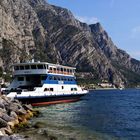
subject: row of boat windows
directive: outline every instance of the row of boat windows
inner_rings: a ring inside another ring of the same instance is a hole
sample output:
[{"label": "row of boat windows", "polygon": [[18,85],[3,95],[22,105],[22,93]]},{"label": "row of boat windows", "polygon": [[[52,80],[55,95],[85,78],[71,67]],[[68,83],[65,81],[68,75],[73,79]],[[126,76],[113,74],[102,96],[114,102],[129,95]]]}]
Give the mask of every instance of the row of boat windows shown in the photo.
[{"label": "row of boat windows", "polygon": [[59,68],[52,67],[48,67],[48,65],[23,65],[25,66],[22,65],[20,66],[14,66],[14,70],[23,70],[36,69],[49,69],[50,71],[57,72],[70,72],[71,73],[75,71],[73,69],[69,69],[58,67]]},{"label": "row of boat windows", "polygon": [[71,73],[75,71],[71,69],[61,68],[58,67],[58,68],[49,67],[49,70],[54,72],[58,71],[56,72],[70,72]]},{"label": "row of boat windows", "polygon": [[48,80],[49,79],[50,80],[63,81],[76,81],[72,78],[63,77],[53,76],[49,76]]},{"label": "row of boat windows", "polygon": [[[44,91],[54,91],[54,89],[52,88],[45,88]],[[77,88],[71,88],[71,91],[77,91]],[[64,86],[60,87],[63,89],[64,89]]]},{"label": "row of boat windows", "polygon": [[15,65],[14,70],[22,70],[35,69],[48,69],[48,65],[27,65],[23,66],[24,65],[20,66],[16,66]]}]

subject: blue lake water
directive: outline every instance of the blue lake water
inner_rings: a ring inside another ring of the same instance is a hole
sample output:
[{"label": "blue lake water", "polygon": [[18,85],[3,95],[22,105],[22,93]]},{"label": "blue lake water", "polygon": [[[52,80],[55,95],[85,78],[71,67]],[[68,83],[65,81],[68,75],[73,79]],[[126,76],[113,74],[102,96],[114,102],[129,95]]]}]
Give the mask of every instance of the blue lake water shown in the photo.
[{"label": "blue lake water", "polygon": [[[39,108],[42,113],[40,117],[31,120],[32,124],[38,121],[42,121],[45,125],[42,129],[46,129],[50,134],[57,136],[61,140],[65,139],[88,140],[140,140],[140,90],[136,89],[130,89],[128,90],[96,90],[90,91],[90,93],[83,98],[83,100],[77,102],[64,104],[60,104],[44,107]],[[33,139],[39,138],[39,133],[35,133],[37,134],[32,134]],[[46,139],[43,136],[42,139]]]}]

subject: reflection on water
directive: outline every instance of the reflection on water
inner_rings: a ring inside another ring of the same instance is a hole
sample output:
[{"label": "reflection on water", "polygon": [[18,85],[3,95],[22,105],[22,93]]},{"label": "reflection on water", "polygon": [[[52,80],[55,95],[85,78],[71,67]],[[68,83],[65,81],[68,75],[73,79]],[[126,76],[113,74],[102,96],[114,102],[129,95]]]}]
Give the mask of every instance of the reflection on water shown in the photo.
[{"label": "reflection on water", "polygon": [[140,90],[122,90],[124,91],[116,90],[105,90],[107,91],[101,90],[103,91],[91,91],[89,95],[85,96],[81,101],[73,103],[55,105],[44,107],[39,108],[43,114],[38,118],[32,119],[32,123],[36,123],[36,122],[40,121],[44,123],[44,128],[28,130],[27,132],[24,132],[24,134],[32,136],[34,140],[40,138],[45,140],[45,135],[40,135],[40,131],[47,131],[49,134],[57,136],[60,140],[70,139],[83,140],[133,140],[140,140],[140,110],[139,112],[140,106]]}]

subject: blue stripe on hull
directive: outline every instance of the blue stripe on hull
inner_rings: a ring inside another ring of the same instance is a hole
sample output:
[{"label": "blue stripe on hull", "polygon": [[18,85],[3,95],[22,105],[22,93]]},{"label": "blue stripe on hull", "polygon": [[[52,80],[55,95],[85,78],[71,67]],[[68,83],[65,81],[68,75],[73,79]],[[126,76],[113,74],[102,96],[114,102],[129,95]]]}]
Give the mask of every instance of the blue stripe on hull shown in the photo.
[{"label": "blue stripe on hull", "polygon": [[[77,84],[77,83],[74,78],[74,76],[66,76],[58,75],[48,74],[47,79],[42,82],[45,84],[66,84],[73,85]],[[61,80],[57,80],[59,79],[55,80],[54,81],[53,77],[57,77],[61,79]],[[63,79],[67,79],[66,80],[62,80],[62,77]],[[51,78],[53,79],[50,79]],[[69,79],[71,80],[68,80]]]}]

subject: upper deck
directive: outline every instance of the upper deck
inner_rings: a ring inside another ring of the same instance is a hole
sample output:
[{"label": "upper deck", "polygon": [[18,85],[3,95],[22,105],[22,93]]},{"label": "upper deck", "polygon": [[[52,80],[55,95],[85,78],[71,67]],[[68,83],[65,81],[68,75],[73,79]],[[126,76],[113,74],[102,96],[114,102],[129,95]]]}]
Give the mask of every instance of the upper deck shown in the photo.
[{"label": "upper deck", "polygon": [[75,70],[75,68],[73,67],[64,66],[57,64],[48,63],[44,62],[31,62],[29,63],[18,63],[13,65],[14,69],[14,73],[12,74],[17,75],[29,75],[40,74],[42,75],[50,73],[52,74],[63,75],[74,76]]}]

